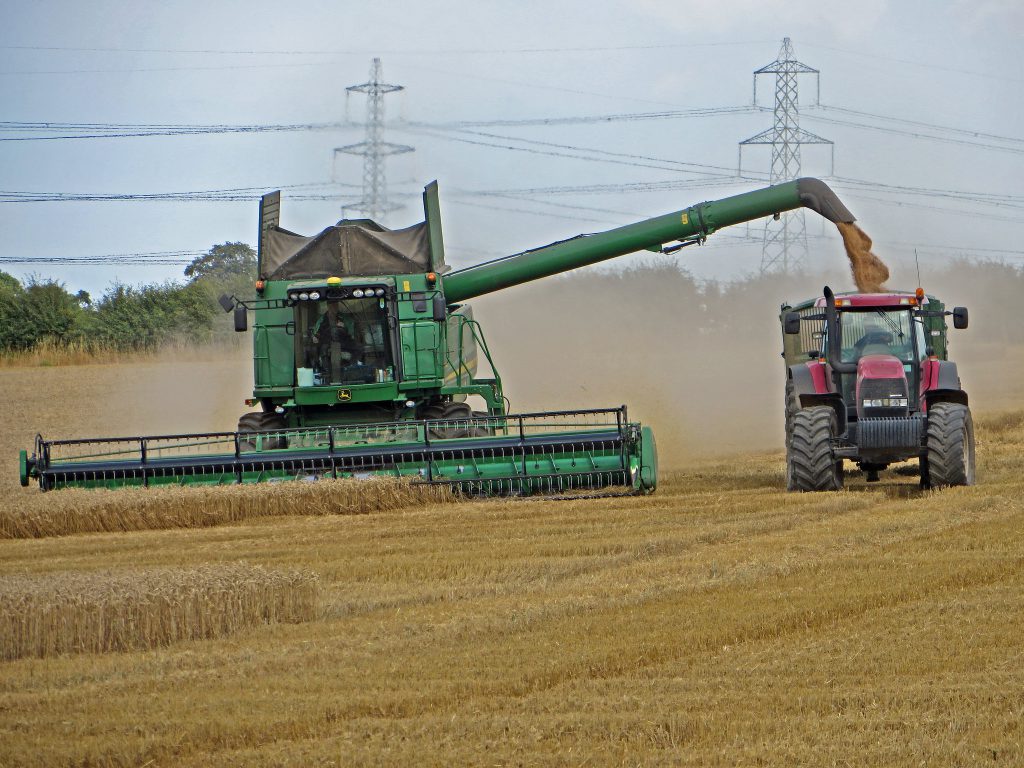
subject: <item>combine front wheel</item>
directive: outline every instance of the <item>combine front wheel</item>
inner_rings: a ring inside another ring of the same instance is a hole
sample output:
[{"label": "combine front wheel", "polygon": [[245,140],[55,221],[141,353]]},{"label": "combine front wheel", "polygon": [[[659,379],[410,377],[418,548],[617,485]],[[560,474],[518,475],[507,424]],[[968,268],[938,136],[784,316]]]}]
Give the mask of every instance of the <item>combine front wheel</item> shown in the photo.
[{"label": "combine front wheel", "polygon": [[[251,412],[243,415],[239,420],[237,431],[241,433],[264,432],[262,431],[285,429],[287,426],[282,416],[276,413],[258,412]],[[287,440],[283,437],[264,437],[261,442],[263,449],[277,449],[287,447]],[[256,450],[256,438],[248,439],[242,438],[239,443],[241,450],[246,451]]]},{"label": "combine front wheel", "polygon": [[927,443],[926,461],[922,462],[922,486],[933,488],[947,486],[973,485],[975,481],[975,451],[973,421],[969,408],[963,404],[943,402],[932,405],[928,410]]},{"label": "combine front wheel", "polygon": [[839,490],[843,487],[842,460],[834,458],[831,443],[836,431],[836,414],[830,406],[816,406],[795,411],[789,422],[789,433],[787,437],[787,489],[793,491],[816,491]]}]

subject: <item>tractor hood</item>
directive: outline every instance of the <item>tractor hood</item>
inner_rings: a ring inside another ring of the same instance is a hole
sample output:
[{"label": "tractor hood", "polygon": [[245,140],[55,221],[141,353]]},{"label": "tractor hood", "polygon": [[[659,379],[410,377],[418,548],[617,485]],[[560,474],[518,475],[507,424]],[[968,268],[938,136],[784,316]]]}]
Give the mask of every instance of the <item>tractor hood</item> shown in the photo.
[{"label": "tractor hood", "polygon": [[857,418],[895,417],[905,417],[909,415],[910,402],[908,385],[903,362],[893,355],[881,354],[866,354],[857,362],[856,395]]}]

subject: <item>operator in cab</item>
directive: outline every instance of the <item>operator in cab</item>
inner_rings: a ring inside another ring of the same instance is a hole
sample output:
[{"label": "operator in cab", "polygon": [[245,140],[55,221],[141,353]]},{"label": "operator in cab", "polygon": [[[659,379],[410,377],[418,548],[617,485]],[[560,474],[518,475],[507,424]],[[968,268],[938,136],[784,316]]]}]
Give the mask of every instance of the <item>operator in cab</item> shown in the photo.
[{"label": "operator in cab", "polygon": [[311,332],[311,339],[317,346],[318,367],[323,378],[330,382],[342,382],[342,369],[360,357],[361,349],[347,325],[343,316],[335,302],[325,302],[325,312],[315,322]]},{"label": "operator in cab", "polygon": [[865,324],[864,334],[854,345],[855,360],[867,355],[878,354],[892,354],[893,335],[891,329],[874,319],[869,319]]}]

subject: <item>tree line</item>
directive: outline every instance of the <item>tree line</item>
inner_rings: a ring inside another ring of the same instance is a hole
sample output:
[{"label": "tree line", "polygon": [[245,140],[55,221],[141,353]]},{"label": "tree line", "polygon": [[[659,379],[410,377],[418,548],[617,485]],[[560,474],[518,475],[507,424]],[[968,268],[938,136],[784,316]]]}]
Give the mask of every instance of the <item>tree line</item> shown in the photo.
[{"label": "tree line", "polygon": [[231,322],[216,301],[221,292],[245,297],[252,293],[257,268],[255,251],[246,244],[237,242],[215,245],[205,254],[192,261],[184,270],[185,281],[135,286],[114,283],[96,300],[83,290],[72,294],[61,282],[51,279],[28,278],[24,283],[0,270],[0,353],[30,350],[42,343],[83,345],[89,347],[122,351],[152,351],[170,343],[207,344],[232,334]]}]

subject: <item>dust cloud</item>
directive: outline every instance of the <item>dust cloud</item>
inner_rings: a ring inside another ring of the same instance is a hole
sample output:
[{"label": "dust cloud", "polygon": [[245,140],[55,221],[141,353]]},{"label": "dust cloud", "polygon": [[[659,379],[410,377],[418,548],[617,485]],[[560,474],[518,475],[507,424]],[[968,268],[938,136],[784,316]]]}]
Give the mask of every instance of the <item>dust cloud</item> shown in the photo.
[{"label": "dust cloud", "polygon": [[888,267],[871,251],[872,239],[855,223],[837,222],[837,227],[841,235],[850,264],[851,271],[858,291],[865,293],[874,293],[881,292],[890,275]]},{"label": "dust cloud", "polygon": [[[785,373],[779,317],[780,305],[819,296],[825,283],[844,291],[845,276],[830,274],[758,277],[730,285],[699,284],[669,261],[618,271],[591,269],[520,286],[473,301],[514,411],[628,406],[630,418],[654,426],[663,467],[684,468],[691,459],[710,454],[779,449],[784,445],[783,398]],[[1024,285],[1024,271],[1004,265],[961,265],[926,276],[926,290],[942,298],[949,307],[962,304],[971,307],[971,328],[957,332],[949,322],[951,358],[956,360],[975,413],[1017,407],[1024,392],[1024,327],[1014,310]],[[910,279],[898,287],[912,292],[916,275],[912,265],[899,273]]]}]

